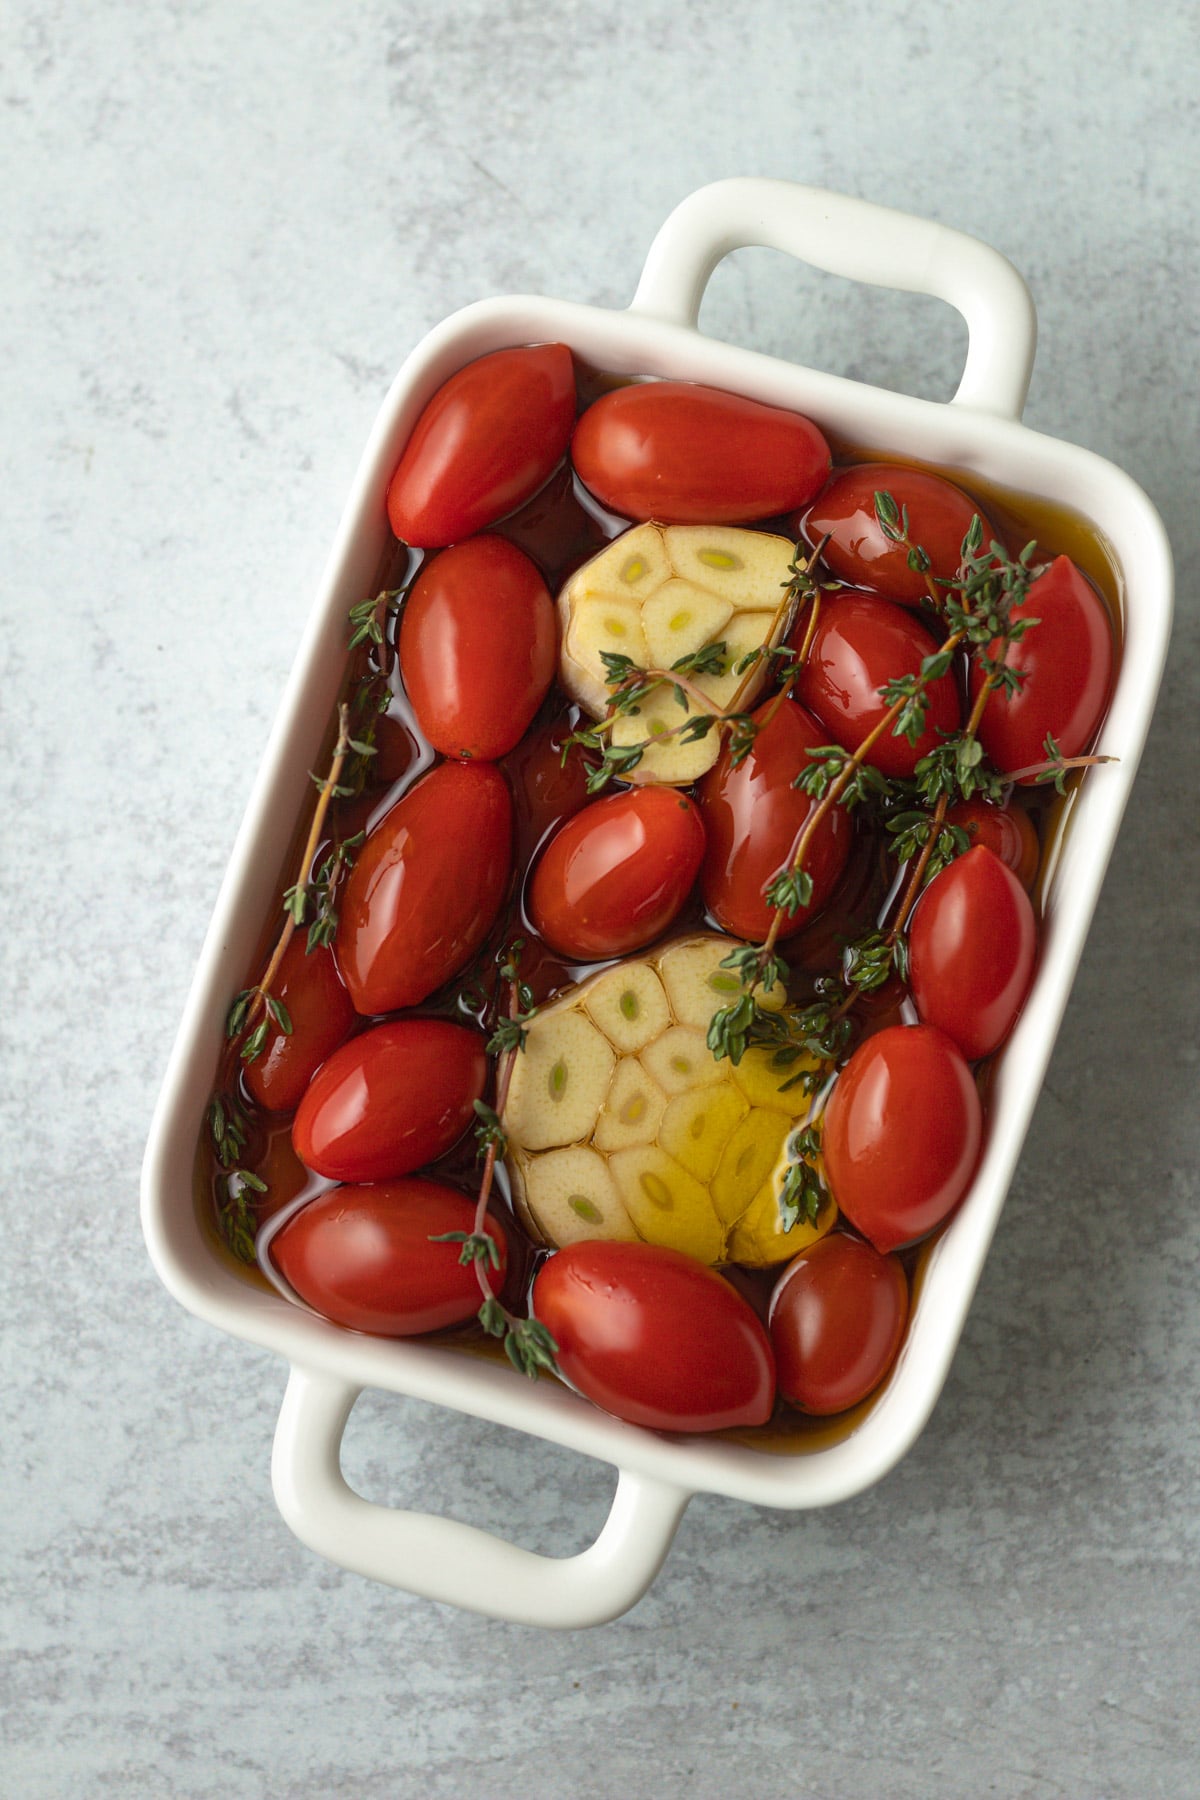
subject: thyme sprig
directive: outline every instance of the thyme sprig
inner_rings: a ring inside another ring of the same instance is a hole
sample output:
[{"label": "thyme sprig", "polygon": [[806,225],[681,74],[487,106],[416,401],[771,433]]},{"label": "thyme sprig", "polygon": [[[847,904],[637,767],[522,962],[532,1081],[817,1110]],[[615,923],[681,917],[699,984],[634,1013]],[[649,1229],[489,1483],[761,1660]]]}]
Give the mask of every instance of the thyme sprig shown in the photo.
[{"label": "thyme sprig", "polygon": [[[263,974],[256,985],[241,992],[234,1000],[226,1020],[226,1039],[239,1045],[238,1054],[243,1062],[255,1061],[266,1046],[271,1021],[287,1035],[292,1030],[287,1011],[271,989],[296,929],[304,922],[313,899],[308,882],[302,880],[287,890],[284,898],[285,922]],[[351,736],[349,707],[343,703],[338,708],[339,730],[329,771],[324,778],[314,777],[318,788],[318,799],[302,855],[301,869],[311,868],[331,800],[350,792],[341,782],[342,770],[354,742]],[[336,929],[330,890],[335,862],[340,868],[348,863],[347,846],[342,845],[325,864],[330,874],[315,922],[320,934],[316,942],[329,942]],[[310,930],[309,950],[316,948]]]},{"label": "thyme sprig", "polygon": [[[691,678],[701,674],[724,675],[728,648],[722,640],[677,659],[668,669],[643,669],[629,657],[615,652],[600,651],[610,695],[605,717],[571,733],[564,739],[561,756],[564,766],[572,745],[599,759],[590,766],[585,786],[588,793],[600,792],[612,779],[625,779],[642,760],[646,748],[679,737],[687,743],[703,736],[725,716]],[[656,691],[669,684],[686,717],[677,725],[635,744],[619,746],[611,743],[611,732],[617,719],[638,715],[644,702]],[[696,713],[688,714],[689,700],[698,708]]]},{"label": "thyme sprig", "polygon": [[409,584],[393,589],[385,589],[373,596],[358,603],[350,609],[349,618],[351,629],[349,647],[352,651],[365,644],[373,645],[380,650],[386,649],[388,623],[398,612],[409,590]]},{"label": "thyme sprig", "polygon": [[[387,627],[409,590],[405,587],[383,590],[349,609],[350,652],[367,650],[367,662],[354,683],[352,699],[338,706],[338,733],[326,775],[311,775],[318,797],[301,856],[299,877],[283,894],[284,923],[259,981],[236,995],[225,1018],[226,1048],[220,1080],[230,1082],[234,1065],[255,1062],[267,1047],[272,1026],[289,1037],[294,1026],[283,1000],[272,991],[294,933],[307,924],[306,953],[332,943],[337,931],[336,893],[365,837],[363,832],[336,841],[317,867],[313,866],[331,804],[361,793],[375,749],[377,720],[391,703]],[[244,1262],[254,1262],[255,1200],[267,1191],[266,1182],[240,1162],[248,1127],[241,1108],[219,1086],[210,1103],[208,1117],[216,1159],[223,1174],[217,1208],[218,1225],[230,1250]]]},{"label": "thyme sprig", "polygon": [[[1097,758],[1064,758],[1054,738],[1046,737],[1046,763],[1003,775],[988,764],[977,734],[991,696],[1015,694],[1024,674],[1008,664],[1008,649],[1039,623],[1035,618],[1014,615],[1040,571],[1033,542],[1012,559],[995,541],[984,547],[982,522],[976,514],[962,542],[958,575],[950,582],[934,576],[929,552],[914,540],[907,512],[888,492],[875,493],[875,511],[883,535],[906,548],[908,566],[922,577],[928,599],[948,628],[944,642],[911,674],[889,681],[879,691],[887,710],[853,753],[833,744],[812,749],[792,783],[814,801],[790,855],[764,888],[772,919],[761,945],[739,945],[722,963],[739,976],[743,991],[709,1021],[708,1044],[713,1056],[738,1062],[752,1046],[769,1049],[786,1087],[801,1081],[808,1095],[817,1096],[848,1051],[853,1033],[850,1015],[860,996],[880,990],[893,975],[907,979],[907,922],[926,883],[971,845],[968,832],[945,821],[950,804],[979,795],[998,802],[1015,779],[1049,780],[1063,792],[1069,771]],[[776,946],[785,923],[811,903],[814,883],[806,862],[816,831],[836,804],[872,808],[886,828],[892,853],[909,874],[888,928],[871,931],[845,948],[840,972],[820,978],[809,1004],[778,1009],[762,1005],[762,995],[789,974]],[[888,778],[867,759],[885,732],[904,737],[915,747],[927,729],[930,685],[950,672],[957,653],[973,651],[983,677],[966,725],[917,761],[911,782]],[[810,1141],[795,1137],[795,1153],[780,1196],[781,1222],[786,1230],[817,1200],[815,1119],[809,1118]],[[789,1078],[787,1067],[804,1059],[805,1067]],[[821,599],[819,590],[811,596],[814,615]],[[816,625],[811,617],[805,650]]]},{"label": "thyme sprig", "polygon": [[505,1352],[515,1369],[532,1380],[542,1369],[557,1374],[557,1343],[543,1324],[534,1319],[517,1317],[504,1306],[492,1285],[492,1273],[499,1268],[499,1256],[494,1242],[486,1230],[487,1209],[493,1186],[497,1159],[505,1154],[508,1145],[501,1121],[517,1057],[525,1046],[525,1029],[534,1015],[531,989],[520,979],[519,963],[523,942],[517,939],[501,958],[500,973],[508,1000],[503,1024],[499,1020],[488,1049],[498,1054],[495,1107],[476,1100],[476,1139],[484,1158],[472,1230],[442,1234],[431,1241],[460,1243],[460,1264],[474,1267],[482,1299],[477,1318],[485,1333],[503,1339]]},{"label": "thyme sprig", "polygon": [[226,1245],[239,1260],[253,1262],[256,1225],[252,1197],[266,1193],[266,1183],[253,1171],[243,1166],[242,1159],[249,1133],[248,1121],[237,1102],[224,1092],[212,1097],[208,1111],[208,1124],[215,1157],[222,1171],[223,1194],[217,1209],[218,1228]]},{"label": "thyme sprig", "polygon": [[908,569],[922,576],[928,597],[934,606],[941,609],[941,596],[936,581],[932,574],[932,561],[926,549],[913,541],[907,506],[899,507],[891,493],[877,490],[873,496],[876,519],[884,536],[891,542],[906,549]]},{"label": "thyme sprig", "polygon": [[792,1230],[797,1223],[816,1224],[829,1199],[828,1189],[819,1171],[820,1142],[818,1133],[810,1126],[792,1134],[787,1146],[788,1160],[778,1200],[780,1224],[785,1232]]}]

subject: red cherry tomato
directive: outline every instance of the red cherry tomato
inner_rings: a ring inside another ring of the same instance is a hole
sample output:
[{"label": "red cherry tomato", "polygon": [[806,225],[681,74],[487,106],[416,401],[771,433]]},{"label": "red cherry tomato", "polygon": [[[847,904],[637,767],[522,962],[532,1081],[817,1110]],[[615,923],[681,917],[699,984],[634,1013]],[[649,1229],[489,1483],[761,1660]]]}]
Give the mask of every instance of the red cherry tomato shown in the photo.
[{"label": "red cherry tomato", "polygon": [[705,849],[704,829],[694,802],[674,788],[655,786],[621,792],[591,804],[561,827],[550,840],[536,868],[528,892],[528,913],[538,933],[557,953],[582,960],[622,955],[645,946],[663,933],[681,909],[696,880]]},{"label": "red cherry tomato", "polygon": [[[282,1275],[309,1306],[337,1324],[371,1334],[398,1338],[433,1331],[470,1319],[480,1307],[481,1295],[473,1265],[461,1265],[459,1243],[431,1241],[445,1233],[473,1230],[474,1204],[458,1191],[433,1180],[412,1178],[368,1187],[340,1186],[302,1207],[271,1239],[269,1255]],[[506,1238],[499,1224],[489,1216],[484,1227],[499,1249],[500,1267],[490,1277],[497,1290],[502,1283],[507,1256]]]},{"label": "red cherry tomato", "polygon": [[336,945],[338,967],[359,1013],[374,1014],[416,1005],[462,968],[483,942],[504,900],[511,867],[512,805],[505,778],[493,764],[447,762],[423,777],[389,810],[362,846],[343,891]]},{"label": "red cherry tomato", "polygon": [[448,756],[492,760],[514,749],[549,690],[557,665],[557,624],[553,602],[534,563],[512,544],[497,535],[470,538],[443,551],[422,569],[403,608],[398,636],[401,673],[419,725],[434,749]]},{"label": "red cherry tomato", "polygon": [[603,395],[581,415],[572,440],[572,460],[583,484],[612,510],[628,518],[671,524],[721,524],[765,518],[805,505],[818,492],[830,469],[830,450],[818,428],[802,416],[719,390],[673,381],[655,381],[625,386]]},{"label": "red cherry tomato", "polygon": [[889,539],[877,520],[875,492],[889,492],[899,509],[907,508],[910,539],[929,553],[932,576],[952,579],[960,568],[962,543],[974,517],[980,515],[985,547],[998,536],[980,509],[966,493],[942,477],[897,465],[870,463],[838,471],[800,523],[805,538],[814,547],[828,536],[822,558],[840,579],[905,604],[917,604],[928,595],[923,575],[908,566],[908,548]]},{"label": "red cherry tomato", "polygon": [[1016,874],[1025,888],[1032,887],[1039,866],[1040,850],[1036,829],[1028,814],[1017,804],[998,806],[977,797],[951,805],[946,814],[946,824],[966,830],[974,845],[981,845],[989,849]]},{"label": "red cherry tomato", "polygon": [[859,1239],[837,1232],[810,1246],[789,1264],[772,1293],[768,1323],[777,1365],[779,1393],[792,1405],[807,1414],[830,1415],[857,1405],[881,1383],[893,1363],[904,1335],[910,1305],[905,1271],[897,1258],[883,1255]]},{"label": "red cherry tomato", "polygon": [[[808,657],[794,690],[797,699],[823,724],[831,740],[854,752],[891,709],[879,690],[889,681],[919,672],[923,659],[936,654],[940,646],[911,613],[873,595],[846,593],[823,597]],[[914,745],[890,728],[875,741],[867,760],[890,777],[911,778],[918,761],[961,726],[961,709],[953,670],[930,682],[925,690],[930,702],[923,732]],[[789,640],[798,649],[806,636],[808,613],[804,611]]]},{"label": "red cherry tomato", "polygon": [[440,1019],[412,1018],[382,1023],[352,1039],[324,1063],[309,1086],[293,1121],[293,1144],[305,1165],[333,1179],[352,1182],[382,1180],[407,1174],[445,1153],[463,1135],[473,1117],[474,1101],[482,1098],[488,1069],[484,1037],[474,1030]]},{"label": "red cherry tomato", "polygon": [[909,936],[909,985],[921,1020],[946,1032],[969,1061],[991,1055],[1009,1035],[1032,984],[1037,950],[1037,927],[1031,901],[1014,872],[982,844],[959,857],[936,876],[920,898],[912,918]]},{"label": "red cherry tomato", "polygon": [[599,1406],[625,1420],[658,1430],[699,1432],[764,1423],[774,1403],[775,1373],[769,1338],[751,1307],[718,1273],[679,1252],[645,1243],[584,1241],[560,1250],[540,1269],[533,1287],[533,1311],[556,1341],[558,1366],[566,1380]]},{"label": "red cherry tomato", "polygon": [[[978,729],[979,740],[996,769],[1011,773],[1046,761],[1045,738],[1051,733],[1065,758],[1085,752],[1108,706],[1113,672],[1113,632],[1107,609],[1085,576],[1066,556],[1060,556],[1031,584],[1024,601],[1013,608],[1011,617],[1037,619],[1020,641],[1010,644],[1005,659],[1009,667],[1022,671],[1025,679],[1012,697],[997,691],[990,696]],[[986,677],[976,662],[971,668],[970,689],[974,701]],[[995,639],[989,649],[993,657],[1000,654],[1000,642]]]},{"label": "red cherry tomato", "polygon": [[272,996],[284,1006],[292,1029],[287,1035],[269,1018],[267,1043],[261,1055],[244,1066],[244,1080],[249,1095],[266,1111],[283,1112],[294,1110],[318,1066],[341,1044],[357,1021],[356,1010],[339,976],[331,951],[324,945],[307,954],[304,928],[293,934],[271,986]]},{"label": "red cherry tomato", "polygon": [[953,1212],[969,1186],[978,1158],[982,1133],[982,1106],[969,1068],[950,1038],[933,1026],[890,1026],[864,1041],[842,1070],[828,1105],[822,1143],[826,1173],[833,1196],[845,1217],[883,1254],[926,1235]]},{"label": "red cherry tomato", "polygon": [[560,343],[495,351],[461,368],[435,394],[416,423],[389,485],[386,505],[393,531],[400,540],[420,548],[443,547],[484,529],[528,500],[548,477],[565,452],[575,416],[574,370],[570,350]]},{"label": "red cherry tomato", "polygon": [[[702,890],[707,906],[724,929],[747,940],[762,940],[774,916],[763,892],[773,876],[788,862],[817,803],[791,785],[814,747],[827,743],[826,733],[801,706],[785,699],[758,734],[746,759],[734,767],[726,748],[696,790],[708,843],[702,871]],[[847,861],[853,828],[845,813],[835,805],[818,826],[804,858],[804,869],[812,876],[813,890],[809,904],[786,918],[779,935],[784,939],[801,930],[828,900]],[[769,701],[751,716],[761,722],[777,702]]]}]

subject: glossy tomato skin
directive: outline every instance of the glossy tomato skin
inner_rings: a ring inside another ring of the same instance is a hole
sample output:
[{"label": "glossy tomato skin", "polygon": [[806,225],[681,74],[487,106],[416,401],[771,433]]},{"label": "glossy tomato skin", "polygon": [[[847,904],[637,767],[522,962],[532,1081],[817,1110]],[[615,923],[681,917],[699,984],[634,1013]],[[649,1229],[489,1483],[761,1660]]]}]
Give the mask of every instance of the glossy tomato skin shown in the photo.
[{"label": "glossy tomato skin", "polygon": [[360,850],[342,893],[335,950],[338,966],[358,1012],[374,1015],[416,1005],[461,969],[483,942],[506,895],[512,860],[512,802],[503,774],[491,763],[446,762],[426,774],[386,813]]},{"label": "glossy tomato skin", "polygon": [[[1066,556],[1058,556],[1031,585],[1023,602],[1012,608],[1012,617],[1038,620],[1018,642],[1010,644],[1005,659],[1008,665],[1024,673],[1024,680],[1011,698],[995,691],[989,699],[978,729],[979,740],[995,767],[1010,774],[1046,761],[1045,738],[1051,733],[1065,758],[1085,752],[1104,714],[1111,693],[1114,655],[1112,626],[1106,607],[1085,576]],[[972,663],[970,692],[974,701],[986,677],[978,663]],[[998,656],[1001,644],[994,640],[989,652]]]},{"label": "glossy tomato skin", "polygon": [[285,1035],[271,1020],[263,1054],[244,1065],[244,1083],[252,1099],[267,1112],[290,1112],[297,1106],[314,1072],[348,1035],[359,1017],[340,978],[330,948],[321,945],[308,954],[304,928],[293,933],[271,987],[272,996],[284,1006],[293,1030]]},{"label": "glossy tomato skin", "polygon": [[548,692],[558,663],[558,627],[551,598],[534,562],[505,538],[484,536],[454,544],[422,568],[405,603],[397,636],[401,675],[422,732],[443,756],[473,757],[485,763],[506,755],[521,738]]},{"label": "glossy tomato skin", "polygon": [[471,1123],[475,1101],[482,1098],[487,1076],[485,1040],[478,1031],[440,1019],[408,1018],[380,1023],[344,1045],[321,1066],[300,1103],[293,1125],[293,1145],[304,1163],[321,1174],[340,1181],[365,1182],[403,1176],[450,1150]]},{"label": "glossy tomato skin", "polygon": [[[807,660],[794,690],[797,699],[822,723],[830,739],[853,753],[889,712],[889,704],[878,691],[888,682],[919,671],[923,659],[937,653],[940,645],[910,611],[870,594],[845,593],[823,597]],[[873,744],[867,760],[890,777],[911,778],[918,761],[961,726],[961,710],[955,674],[952,669],[926,686],[929,704],[924,731],[915,744],[888,729]],[[797,650],[804,641],[808,620],[807,608],[794,627],[790,641]]]},{"label": "glossy tomato skin", "polygon": [[822,1147],[828,1183],[841,1212],[880,1253],[887,1253],[925,1236],[953,1212],[967,1190],[978,1160],[982,1136],[982,1108],[969,1067],[952,1041],[936,1027],[899,1025],[885,1028],[861,1044],[840,1074],[826,1111]]},{"label": "glossy tomato skin", "polygon": [[909,930],[909,985],[921,1020],[944,1030],[970,1062],[991,1055],[1008,1037],[1032,985],[1037,953],[1037,925],[1030,898],[1014,872],[982,844],[970,850],[939,872],[919,899]]},{"label": "glossy tomato skin", "polygon": [[897,1257],[881,1255],[865,1241],[837,1231],[810,1246],[788,1265],[771,1295],[769,1329],[776,1359],[779,1393],[793,1406],[809,1415],[834,1415],[858,1404],[879,1386],[891,1367],[903,1339],[909,1311],[909,1294],[904,1270]]},{"label": "glossy tomato skin", "polygon": [[887,538],[877,519],[874,496],[877,491],[890,493],[899,508],[908,507],[910,538],[929,552],[932,576],[953,579],[960,567],[962,542],[976,513],[980,513],[985,546],[998,536],[974,501],[946,478],[896,465],[871,463],[838,471],[799,524],[805,538],[814,547],[828,535],[822,558],[841,580],[906,605],[918,605],[928,594],[922,574],[908,567],[908,550]]},{"label": "glossy tomato skin", "polygon": [[[405,1337],[433,1331],[468,1320],[476,1313],[482,1300],[474,1267],[459,1264],[460,1244],[430,1241],[446,1232],[473,1230],[474,1203],[461,1193],[435,1180],[411,1178],[368,1186],[345,1185],[333,1189],[304,1206],[272,1237],[269,1254],[278,1270],[310,1307],[335,1323],[361,1332],[390,1337]],[[501,1267],[491,1274],[495,1287],[502,1285],[508,1247],[502,1227],[489,1216],[484,1227],[497,1246]]]},{"label": "glossy tomato skin", "polygon": [[[736,936],[759,942],[770,928],[773,913],[764,896],[764,888],[789,858],[816,803],[791,785],[813,748],[827,742],[827,734],[805,709],[792,700],[784,700],[759,732],[747,757],[735,767],[726,748],[698,786],[697,796],[708,842],[701,877],[704,902],[723,928]],[[786,939],[799,931],[825,906],[845,866],[853,833],[852,821],[835,805],[818,826],[804,864],[814,881],[811,903],[785,919],[779,936]],[[769,701],[751,716],[762,722],[777,702]]]},{"label": "glossy tomato skin", "polygon": [[575,416],[575,385],[571,352],[562,344],[498,350],[469,363],[440,387],[419,418],[388,486],[387,505],[392,531],[404,542],[418,548],[440,548],[481,531],[527,501],[546,480],[566,450]]},{"label": "glossy tomato skin", "polygon": [[979,844],[989,849],[1013,871],[1026,889],[1031,888],[1036,877],[1040,859],[1040,848],[1036,829],[1028,814],[1019,805],[1011,803],[1002,807],[976,797],[958,802],[947,810],[946,823],[966,831],[973,847]]},{"label": "glossy tomato skin", "polygon": [[775,1389],[774,1361],[767,1333],[748,1303],[715,1271],[676,1251],[643,1243],[586,1241],[559,1250],[540,1269],[533,1287],[533,1311],[556,1341],[558,1366],[566,1380],[597,1405],[629,1422],[660,1430],[702,1432],[764,1423],[772,1412]]},{"label": "glossy tomato skin", "polygon": [[581,415],[572,440],[572,459],[582,483],[608,507],[627,518],[670,524],[727,524],[766,518],[807,504],[819,490],[831,469],[829,447],[817,427],[800,415],[718,390],[676,381],[656,381],[628,385],[605,394]]},{"label": "glossy tomato skin", "polygon": [[549,841],[535,869],[527,894],[528,914],[540,936],[559,954],[580,960],[607,958],[642,948],[661,935],[681,910],[696,880],[704,854],[706,834],[694,801],[672,787],[648,786],[608,796],[584,808],[560,828]]}]

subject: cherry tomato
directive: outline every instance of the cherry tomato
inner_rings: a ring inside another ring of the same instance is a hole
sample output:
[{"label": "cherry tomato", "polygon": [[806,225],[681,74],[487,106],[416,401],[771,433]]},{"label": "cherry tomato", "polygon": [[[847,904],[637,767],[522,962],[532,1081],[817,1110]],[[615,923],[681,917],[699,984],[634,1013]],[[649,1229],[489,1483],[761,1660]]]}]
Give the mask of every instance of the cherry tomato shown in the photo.
[{"label": "cherry tomato", "polygon": [[[791,784],[806,763],[809,750],[828,741],[825,732],[804,709],[791,700],[767,702],[751,716],[759,722],[777,705],[773,717],[759,732],[747,757],[735,767],[726,748],[698,787],[697,796],[708,842],[701,878],[704,901],[723,929],[749,940],[762,940],[774,915],[764,896],[769,881],[789,860],[817,803]],[[821,820],[805,855],[804,868],[814,881],[810,903],[786,918],[779,935],[784,939],[801,930],[828,900],[847,861],[854,828],[843,810],[835,806]]]},{"label": "cherry tomato", "polygon": [[833,1196],[844,1216],[883,1254],[927,1235],[953,1211],[968,1188],[977,1163],[982,1135],[982,1109],[970,1069],[953,1043],[942,1031],[927,1025],[887,1027],[862,1043],[840,1073],[827,1109],[822,1144],[826,1173]]},{"label": "cherry tomato", "polygon": [[[1060,556],[1031,584],[1024,601],[1013,607],[1011,617],[1038,620],[1019,641],[1010,644],[1005,659],[1009,667],[1022,671],[1025,679],[1011,697],[997,691],[990,696],[978,729],[978,738],[997,769],[1011,773],[1046,761],[1045,739],[1051,733],[1064,757],[1074,757],[1087,749],[1108,705],[1113,673],[1113,633],[1108,611],[1087,578],[1066,556]],[[980,666],[973,662],[970,679],[971,698],[976,698],[986,676]],[[996,639],[988,649],[994,657],[1001,651]]]},{"label": "cherry tomato", "polygon": [[481,1033],[443,1019],[390,1019],[342,1045],[315,1074],[292,1122],[292,1141],[302,1162],[337,1181],[387,1181],[392,1175],[407,1175],[449,1150],[468,1128],[487,1079],[487,1054]]},{"label": "cherry tomato", "polygon": [[[282,1275],[311,1308],[339,1325],[375,1335],[401,1337],[433,1331],[470,1319],[480,1307],[481,1295],[473,1265],[461,1265],[459,1243],[432,1241],[446,1232],[472,1231],[475,1206],[464,1194],[435,1180],[411,1178],[377,1185],[336,1187],[300,1209],[273,1237],[268,1254]],[[484,1227],[497,1246],[501,1266],[491,1274],[494,1287],[500,1288],[507,1258],[507,1243],[501,1226],[489,1216]]]},{"label": "cherry tomato", "polygon": [[269,1018],[266,1044],[262,1054],[244,1066],[244,1081],[251,1098],[267,1111],[284,1112],[294,1110],[318,1066],[344,1041],[357,1020],[355,1009],[338,973],[331,950],[324,946],[306,952],[306,933],[303,928],[293,934],[271,985],[272,996],[283,1005],[293,1030],[287,1035]]},{"label": "cherry tomato", "polygon": [[557,1362],[564,1378],[594,1403],[632,1423],[668,1431],[711,1431],[766,1422],[774,1406],[775,1366],[767,1333],[750,1306],[718,1273],[677,1251],[636,1241],[582,1241],[558,1251],[540,1270],[533,1286],[533,1310],[558,1344]]},{"label": "cherry tomato", "polygon": [[942,477],[897,465],[873,462],[838,471],[800,523],[805,538],[814,547],[828,535],[822,558],[840,579],[905,604],[918,604],[928,595],[923,575],[908,566],[908,548],[889,539],[877,520],[875,492],[889,492],[899,509],[907,508],[910,540],[929,553],[932,577],[953,578],[961,566],[961,545],[975,515],[980,515],[985,547],[998,536],[980,509],[966,493]]},{"label": "cherry tomato", "polygon": [[528,892],[528,913],[538,933],[557,953],[582,960],[620,955],[646,946],[665,931],[682,907],[695,882],[705,851],[705,835],[699,812],[690,798],[671,787],[649,786],[612,795],[585,808],[554,833],[537,865]]},{"label": "cherry tomato", "polygon": [[359,1013],[374,1014],[417,1005],[463,967],[483,942],[504,900],[511,867],[512,805],[505,778],[493,764],[447,762],[424,776],[386,814],[362,846],[342,893],[336,951],[338,967]]},{"label": "cherry tomato", "polygon": [[837,1232],[811,1245],[790,1263],[775,1287],[770,1303],[769,1328],[777,1365],[779,1392],[791,1405],[810,1415],[829,1415],[854,1407],[880,1384],[893,1363],[904,1334],[910,1306],[904,1269],[896,1257],[882,1255],[862,1240]]},{"label": "cherry tomato", "polygon": [[404,606],[397,639],[403,681],[419,724],[433,748],[447,756],[492,760],[509,752],[520,740],[548,691],[557,666],[557,622],[553,603],[535,564],[505,538],[480,535],[442,551],[422,569]]},{"label": "cherry tomato", "polygon": [[548,477],[567,449],[575,414],[574,370],[570,350],[561,343],[501,350],[479,358],[458,371],[435,394],[416,423],[388,487],[387,508],[393,531],[400,540],[420,548],[443,547],[484,529],[528,500]]},{"label": "cherry tomato", "polygon": [[[823,724],[830,739],[853,753],[885,717],[891,706],[879,691],[886,683],[918,672],[924,659],[937,653],[940,645],[911,613],[871,594],[844,593],[823,598],[807,660],[794,690],[797,699]],[[929,702],[924,729],[914,745],[890,728],[874,742],[868,760],[889,777],[911,778],[917,762],[961,726],[961,709],[953,670],[926,685]],[[797,650],[806,636],[808,612],[803,612],[789,640]]]},{"label": "cherry tomato", "polygon": [[519,866],[526,867],[548,832],[579,812],[588,802],[587,782],[589,766],[578,743],[563,749],[573,729],[566,713],[528,734],[507,759],[504,767],[512,785],[516,818],[516,859]]},{"label": "cherry tomato", "polygon": [[1002,807],[976,797],[950,806],[945,816],[947,824],[965,830],[973,842],[989,849],[1016,874],[1025,888],[1032,887],[1039,866],[1040,850],[1036,829],[1029,815],[1019,805],[1011,803]]},{"label": "cherry tomato", "polygon": [[670,524],[717,524],[743,522],[772,516],[808,504],[830,473],[830,450],[820,431],[803,416],[725,392],[678,381],[654,381],[625,386],[603,395],[581,415],[572,440],[572,460],[583,484],[611,509],[627,518]]},{"label": "cherry tomato", "polygon": [[1037,927],[1030,899],[1014,872],[982,844],[955,860],[935,877],[918,901],[909,930],[909,985],[921,1020],[946,1032],[969,1061],[991,1055],[1009,1035],[1032,984],[1037,950]]}]

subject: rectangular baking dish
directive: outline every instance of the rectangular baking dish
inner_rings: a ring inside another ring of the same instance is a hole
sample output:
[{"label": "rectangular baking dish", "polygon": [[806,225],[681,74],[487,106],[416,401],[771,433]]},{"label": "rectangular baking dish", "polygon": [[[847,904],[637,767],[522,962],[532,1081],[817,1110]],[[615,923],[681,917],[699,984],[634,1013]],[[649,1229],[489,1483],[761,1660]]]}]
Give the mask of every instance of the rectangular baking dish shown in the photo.
[{"label": "rectangular baking dish", "polygon": [[[658,1571],[688,1498],[699,1491],[792,1510],[830,1504],[861,1491],[891,1469],[925,1425],[946,1376],[1041,1085],[1151,718],[1170,631],[1173,570],[1164,531],[1145,494],[1118,469],[1087,451],[1032,432],[1019,422],[1033,359],[1036,320],[1025,284],[1004,257],[968,236],[879,206],[786,182],[734,178],[697,191],[675,210],[654,241],[634,301],[626,313],[525,296],[470,305],[433,330],[404,363],[375,422],[219,895],[151,1128],[142,1181],[142,1222],[152,1261],[168,1290],[191,1312],[232,1335],[281,1353],[291,1368],[272,1455],[274,1492],[286,1521],[303,1541],[342,1566],[413,1592],[508,1620],[561,1628],[604,1622],[634,1604]],[[1123,648],[1114,697],[1096,749],[1118,760],[1088,772],[1046,880],[1041,963],[1033,992],[995,1072],[983,1159],[968,1197],[929,1254],[906,1342],[885,1387],[848,1435],[798,1456],[772,1456],[732,1441],[662,1436],[609,1418],[551,1379],[532,1384],[504,1366],[434,1343],[374,1339],[344,1331],[258,1287],[216,1254],[199,1221],[196,1157],[231,995],[243,985],[346,668],[346,612],[370,590],[390,538],[384,503],[387,481],[422,406],[458,367],[497,347],[560,340],[597,367],[704,382],[807,414],[850,440],[957,470],[1076,510],[1106,538],[1124,590]],[[466,1524],[368,1503],[349,1488],[339,1467],[342,1433],[358,1394],[369,1385],[440,1403],[607,1461],[620,1471],[610,1515],[594,1545],[572,1558],[544,1558]],[[724,254],[748,244],[777,248],[838,275],[944,298],[964,314],[970,337],[963,378],[952,403],[935,403],[870,387],[706,338],[696,328],[705,283]]]}]

